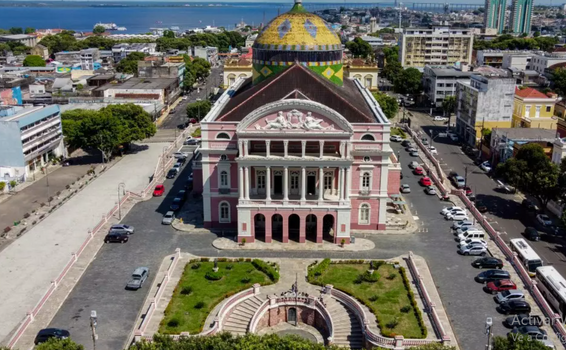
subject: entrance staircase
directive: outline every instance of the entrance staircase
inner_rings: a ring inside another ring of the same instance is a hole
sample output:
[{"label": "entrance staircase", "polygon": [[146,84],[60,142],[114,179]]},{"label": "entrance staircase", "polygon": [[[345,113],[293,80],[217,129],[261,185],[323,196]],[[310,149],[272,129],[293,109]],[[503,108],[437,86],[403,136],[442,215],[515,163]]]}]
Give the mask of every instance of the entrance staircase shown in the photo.
[{"label": "entrance staircase", "polygon": [[356,317],[345,305],[333,298],[325,299],[327,311],[328,311],[332,319],[334,327],[334,338],[332,343],[339,346],[348,347],[351,349],[363,349],[363,335],[361,325]]},{"label": "entrance staircase", "polygon": [[252,296],[244,301],[237,304],[237,305],[232,311],[230,315],[227,320],[223,324],[222,330],[238,335],[245,335],[248,329],[251,319],[257,310],[264,300],[256,296]]}]

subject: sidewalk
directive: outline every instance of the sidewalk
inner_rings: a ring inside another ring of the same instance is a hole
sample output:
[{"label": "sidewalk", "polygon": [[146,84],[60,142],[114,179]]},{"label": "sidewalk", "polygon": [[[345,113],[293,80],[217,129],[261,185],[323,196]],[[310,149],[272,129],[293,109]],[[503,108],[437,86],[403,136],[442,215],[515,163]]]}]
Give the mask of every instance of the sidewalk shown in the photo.
[{"label": "sidewalk", "polygon": [[105,172],[60,208],[0,253],[0,281],[11,281],[7,283],[0,283],[0,316],[0,341],[5,341],[7,336],[21,321],[28,311],[32,309],[43,295],[52,281],[68,262],[72,253],[76,251],[84,241],[86,235],[101,218],[113,208],[118,198],[118,184],[125,183],[125,189],[134,192],[141,192],[149,182],[149,178],[154,172],[156,160],[162,151],[164,144],[152,144],[136,153],[128,155],[114,166]]}]

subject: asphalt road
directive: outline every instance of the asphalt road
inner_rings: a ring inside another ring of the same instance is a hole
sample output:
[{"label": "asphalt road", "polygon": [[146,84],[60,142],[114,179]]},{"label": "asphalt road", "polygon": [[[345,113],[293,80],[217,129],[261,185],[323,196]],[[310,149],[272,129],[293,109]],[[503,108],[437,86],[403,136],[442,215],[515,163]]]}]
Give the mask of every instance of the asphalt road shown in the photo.
[{"label": "asphalt road", "polygon": [[[503,233],[502,237],[508,244],[510,239],[519,238],[525,238],[522,234],[527,226],[535,227],[540,231],[545,230],[535,219],[535,214],[526,211],[521,205],[523,199],[520,195],[506,194],[497,191],[497,183],[478,167],[469,156],[463,153],[460,147],[446,138],[440,138],[436,137],[433,142],[438,151],[438,156],[441,161],[443,169],[447,172],[456,171],[460,176],[465,176],[467,166],[467,183],[476,195],[478,201],[482,201],[488,209],[486,216],[495,229]],[[553,265],[562,275],[566,277],[566,242],[542,233],[540,242],[528,242],[547,265]],[[440,122],[434,122],[427,116],[418,114],[412,121],[418,123],[425,132],[430,136],[430,130],[438,130],[445,129]]]},{"label": "asphalt road", "polygon": [[182,125],[187,122],[186,112],[186,108],[189,103],[195,102],[198,98],[202,99],[206,99],[213,90],[214,88],[218,88],[222,83],[222,76],[220,75],[223,71],[223,67],[216,67],[211,69],[211,73],[204,83],[198,85],[200,86],[191,92],[186,100],[182,100],[176,108],[176,112],[167,116],[159,128],[166,129],[173,129],[178,128]]},{"label": "asphalt road", "polygon": [[[217,237],[213,234],[179,234],[170,227],[159,224],[162,216],[167,210],[171,200],[183,185],[190,171],[190,164],[186,165],[181,174],[175,179],[166,181],[167,196],[153,199],[137,204],[122,221],[136,227],[136,232],[127,244],[106,244],[100,251],[49,326],[69,329],[73,339],[84,345],[86,350],[92,349],[89,325],[90,310],[97,310],[99,320],[98,325],[99,338],[96,345],[98,350],[113,350],[123,348],[129,334],[135,324],[137,315],[154,280],[154,274],[165,255],[172,254],[177,247],[193,254],[203,256],[313,258],[363,258],[367,259],[390,258],[412,251],[426,258],[462,349],[475,349],[485,340],[484,327],[486,316],[495,317],[494,335],[504,335],[507,331],[501,326],[502,316],[497,315],[493,298],[482,291],[482,286],[472,279],[480,272],[469,265],[475,258],[457,255],[455,239],[449,229],[450,222],[445,221],[439,212],[446,205],[436,197],[426,195],[417,183],[418,177],[411,174],[406,165],[413,159],[401,149],[404,178],[402,182],[410,184],[413,192],[405,196],[409,206],[427,232],[403,235],[378,235],[368,238],[375,242],[376,248],[370,251],[351,252],[293,251],[217,251],[211,244]],[[139,266],[147,266],[151,269],[150,278],[141,290],[127,292],[124,288],[134,269]],[[400,146],[395,144],[392,148],[396,149]]]}]

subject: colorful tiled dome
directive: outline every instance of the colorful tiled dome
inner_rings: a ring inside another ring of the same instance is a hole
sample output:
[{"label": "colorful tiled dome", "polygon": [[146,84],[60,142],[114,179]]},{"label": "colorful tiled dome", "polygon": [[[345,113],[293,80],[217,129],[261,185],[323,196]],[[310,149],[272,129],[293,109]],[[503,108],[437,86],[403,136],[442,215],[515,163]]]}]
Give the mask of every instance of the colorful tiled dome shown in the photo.
[{"label": "colorful tiled dome", "polygon": [[305,66],[337,84],[342,85],[343,78],[341,41],[330,26],[321,18],[306,11],[299,0],[295,0],[295,4],[291,10],[273,19],[260,33],[254,43],[253,62],[254,69],[253,74],[254,84],[278,73],[296,62]]}]

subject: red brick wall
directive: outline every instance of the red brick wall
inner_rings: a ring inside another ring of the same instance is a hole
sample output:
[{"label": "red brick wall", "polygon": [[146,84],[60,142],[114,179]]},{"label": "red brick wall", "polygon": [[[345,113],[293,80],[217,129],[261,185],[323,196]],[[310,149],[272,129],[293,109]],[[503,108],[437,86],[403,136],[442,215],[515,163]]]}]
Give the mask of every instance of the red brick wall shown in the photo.
[{"label": "red brick wall", "polygon": [[401,171],[399,170],[391,170],[390,168],[388,175],[388,195],[395,194],[399,194],[399,190],[401,182],[400,175]]}]

